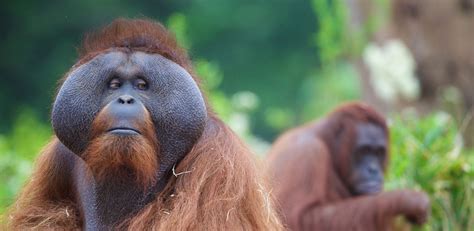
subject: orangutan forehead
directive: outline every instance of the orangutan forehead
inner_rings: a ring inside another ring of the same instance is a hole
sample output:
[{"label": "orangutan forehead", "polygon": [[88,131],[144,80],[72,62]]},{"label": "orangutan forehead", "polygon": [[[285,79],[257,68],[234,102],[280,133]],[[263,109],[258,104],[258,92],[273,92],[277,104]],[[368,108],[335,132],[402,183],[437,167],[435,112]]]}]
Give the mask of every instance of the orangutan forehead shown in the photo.
[{"label": "orangutan forehead", "polygon": [[183,67],[159,54],[154,54],[138,51],[129,52],[117,50],[111,50],[111,51],[100,54],[89,60],[75,69],[73,72],[80,69],[103,69],[110,70],[125,69],[130,71],[132,70],[136,72],[145,72],[151,68],[155,70],[155,72],[158,67],[162,72],[164,71],[178,73],[182,73],[191,76]]},{"label": "orangutan forehead", "polygon": [[385,146],[387,142],[387,136],[386,136],[384,128],[378,125],[373,123],[368,122],[366,123],[360,123],[356,125],[356,135],[357,139],[356,144],[357,146],[366,145],[380,145]]}]

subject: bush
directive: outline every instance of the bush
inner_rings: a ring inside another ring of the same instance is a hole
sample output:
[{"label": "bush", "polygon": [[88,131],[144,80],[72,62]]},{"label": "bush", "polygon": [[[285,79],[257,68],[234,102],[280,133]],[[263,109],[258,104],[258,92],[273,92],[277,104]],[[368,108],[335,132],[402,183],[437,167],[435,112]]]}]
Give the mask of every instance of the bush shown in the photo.
[{"label": "bush", "polygon": [[33,160],[51,136],[51,131],[48,126],[39,122],[34,112],[28,109],[23,109],[19,114],[14,124],[12,131],[7,135],[0,135],[0,182],[3,182],[0,186],[0,214],[10,204],[28,176],[31,174]]},{"label": "bush", "polygon": [[422,189],[430,195],[432,206],[431,217],[427,224],[421,230],[474,230],[474,152],[462,149],[462,141],[453,119],[448,114],[438,113],[421,119],[411,116],[396,117],[391,123],[391,156],[386,185],[386,189],[403,188],[409,188]]}]

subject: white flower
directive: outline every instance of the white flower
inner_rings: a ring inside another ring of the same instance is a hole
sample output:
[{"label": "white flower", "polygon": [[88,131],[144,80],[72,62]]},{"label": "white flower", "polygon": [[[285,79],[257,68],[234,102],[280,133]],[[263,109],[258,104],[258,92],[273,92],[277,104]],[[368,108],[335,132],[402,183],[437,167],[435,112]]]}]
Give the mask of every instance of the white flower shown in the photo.
[{"label": "white flower", "polygon": [[369,70],[370,74],[370,80],[376,94],[386,102],[395,102],[397,99],[402,98],[408,100],[414,100],[418,98],[420,89],[418,80],[415,75],[416,65],[415,61],[410,52],[400,40],[390,40],[381,46],[371,43],[366,48],[363,55],[363,59]]}]

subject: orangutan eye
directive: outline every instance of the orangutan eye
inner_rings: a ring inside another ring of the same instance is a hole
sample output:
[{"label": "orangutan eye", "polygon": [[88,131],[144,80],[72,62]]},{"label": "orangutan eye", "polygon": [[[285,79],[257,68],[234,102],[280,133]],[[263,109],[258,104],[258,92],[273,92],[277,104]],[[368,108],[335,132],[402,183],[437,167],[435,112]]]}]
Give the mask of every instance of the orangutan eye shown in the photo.
[{"label": "orangutan eye", "polygon": [[112,79],[109,83],[109,87],[110,89],[114,89],[114,90],[119,88],[121,87],[121,83],[119,79],[117,78]]},{"label": "orangutan eye", "polygon": [[140,90],[146,90],[148,89],[148,85],[146,81],[142,79],[138,79],[136,82],[136,88]]},{"label": "orangutan eye", "polygon": [[377,147],[375,153],[378,155],[385,155],[386,151],[384,147],[379,147],[378,149]]}]

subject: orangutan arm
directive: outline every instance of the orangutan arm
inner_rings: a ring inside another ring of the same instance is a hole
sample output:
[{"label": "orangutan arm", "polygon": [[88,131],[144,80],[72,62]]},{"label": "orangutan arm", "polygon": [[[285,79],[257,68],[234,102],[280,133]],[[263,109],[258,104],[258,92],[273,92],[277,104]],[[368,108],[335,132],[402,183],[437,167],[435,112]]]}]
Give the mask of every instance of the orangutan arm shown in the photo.
[{"label": "orangutan arm", "polygon": [[386,230],[391,224],[392,219],[399,215],[403,215],[414,223],[418,224],[425,223],[429,201],[424,193],[407,190],[394,191],[381,193],[373,196],[362,196],[344,200],[331,204],[317,206],[316,205],[303,212],[300,223],[300,230]]}]

